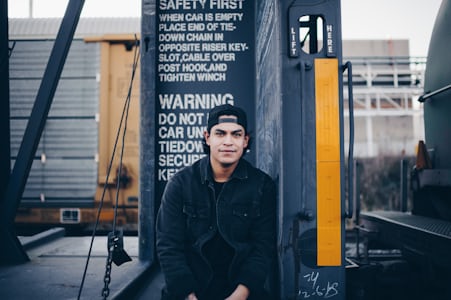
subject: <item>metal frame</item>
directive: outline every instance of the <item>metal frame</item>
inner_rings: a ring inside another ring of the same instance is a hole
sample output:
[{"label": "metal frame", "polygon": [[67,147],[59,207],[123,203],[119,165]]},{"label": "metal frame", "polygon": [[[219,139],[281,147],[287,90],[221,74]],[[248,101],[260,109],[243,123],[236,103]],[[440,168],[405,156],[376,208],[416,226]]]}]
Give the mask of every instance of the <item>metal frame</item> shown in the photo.
[{"label": "metal frame", "polygon": [[25,186],[39,141],[46,122],[47,118],[59,80],[75,31],[84,4],[84,0],[71,0],[69,2],[51,53],[30,117],[29,121],[27,125],[14,167],[11,174],[3,199],[2,208],[0,212],[0,233],[2,233],[3,240],[1,246],[0,264],[22,263],[28,261],[29,259],[14,232],[14,220]]}]

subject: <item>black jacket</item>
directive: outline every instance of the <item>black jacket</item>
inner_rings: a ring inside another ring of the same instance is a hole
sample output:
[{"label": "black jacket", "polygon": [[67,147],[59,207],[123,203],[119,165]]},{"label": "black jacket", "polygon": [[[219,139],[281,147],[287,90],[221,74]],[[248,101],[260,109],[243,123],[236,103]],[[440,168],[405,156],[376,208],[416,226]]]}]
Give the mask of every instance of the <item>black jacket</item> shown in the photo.
[{"label": "black jacket", "polygon": [[229,280],[235,284],[243,284],[249,288],[251,294],[258,294],[262,289],[275,253],[276,235],[276,197],[275,184],[268,175],[254,167],[245,160],[241,159],[230,179],[223,187],[216,204],[210,164],[208,156],[179,172],[170,179],[166,186],[157,218],[156,230],[157,236],[157,252],[166,282],[166,294],[168,299],[182,299],[192,292],[201,292],[208,284],[212,277],[211,268],[203,253],[203,246],[219,231],[225,240],[234,250],[235,254],[229,269]]}]

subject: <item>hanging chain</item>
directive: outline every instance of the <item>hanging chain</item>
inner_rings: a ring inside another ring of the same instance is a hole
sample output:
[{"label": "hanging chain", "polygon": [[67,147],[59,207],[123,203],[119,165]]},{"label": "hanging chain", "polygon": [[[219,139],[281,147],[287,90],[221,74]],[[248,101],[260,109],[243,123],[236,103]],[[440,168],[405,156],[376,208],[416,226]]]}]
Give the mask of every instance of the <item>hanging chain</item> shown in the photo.
[{"label": "hanging chain", "polygon": [[[122,232],[120,232],[119,238],[116,234],[116,221],[118,202],[118,196],[116,196],[116,204],[114,207],[114,216],[113,229],[112,233],[108,235],[108,245],[107,243],[108,253],[106,263],[104,279],[104,286],[101,293],[104,300],[106,300],[110,293],[109,285],[111,281],[112,262],[114,262],[118,266],[127,261],[131,261],[131,259],[123,248]],[[120,164],[122,167],[122,158],[124,146],[124,138],[126,130],[126,125],[128,117],[128,111],[130,106],[132,85],[136,69],[137,69],[139,58],[139,42],[135,34],[135,41],[136,45],[132,71],[132,76],[126,100],[124,106],[112,153],[109,164],[105,182],[109,182],[108,180],[113,163],[122,126],[125,123],[123,131],[122,148],[120,158]],[[97,213],[97,216],[91,239],[89,250],[85,266],[81,283],[79,288],[77,300],[81,300],[80,299],[86,277],[89,261],[90,259],[97,228],[100,218],[101,211],[103,206],[104,198],[107,189],[107,185],[105,185],[102,193],[100,202]],[[117,193],[119,192],[120,186],[117,186]]]},{"label": "hanging chain", "polygon": [[114,243],[108,243],[108,256],[106,262],[105,272],[104,279],[104,286],[102,290],[102,296],[104,300],[106,300],[109,295],[110,291],[109,288],[109,284],[111,281],[111,274],[113,258]]}]

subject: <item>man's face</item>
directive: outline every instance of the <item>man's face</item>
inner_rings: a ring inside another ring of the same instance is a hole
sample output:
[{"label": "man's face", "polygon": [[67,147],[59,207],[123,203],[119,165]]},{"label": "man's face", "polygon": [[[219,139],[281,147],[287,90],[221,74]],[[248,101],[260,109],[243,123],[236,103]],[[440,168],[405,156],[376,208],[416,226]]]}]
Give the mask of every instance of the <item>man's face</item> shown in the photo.
[{"label": "man's face", "polygon": [[[213,164],[218,163],[225,167],[230,166],[237,163],[241,157],[245,148],[247,147],[249,138],[242,126],[236,123],[230,122],[221,123],[221,122],[211,128],[210,133],[206,132],[205,133],[206,144],[210,146],[210,158]],[[218,120],[225,119],[232,120],[237,118],[234,116],[221,116]]]}]

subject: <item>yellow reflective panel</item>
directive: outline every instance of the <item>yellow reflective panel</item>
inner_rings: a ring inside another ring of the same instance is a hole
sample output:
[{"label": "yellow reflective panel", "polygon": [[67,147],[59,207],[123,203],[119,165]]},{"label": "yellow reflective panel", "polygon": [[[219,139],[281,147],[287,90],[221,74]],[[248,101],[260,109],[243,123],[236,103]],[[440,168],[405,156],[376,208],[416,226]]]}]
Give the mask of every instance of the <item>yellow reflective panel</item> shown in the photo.
[{"label": "yellow reflective panel", "polygon": [[342,257],[341,248],[341,225],[340,164],[340,135],[339,114],[338,59],[315,59],[315,84],[316,122],[317,196],[317,262],[318,266],[337,266],[341,265]]},{"label": "yellow reflective panel", "polygon": [[317,162],[317,250],[317,264],[320,266],[336,266],[341,265],[341,216],[340,193],[340,162]]},{"label": "yellow reflective panel", "polygon": [[339,106],[338,83],[338,63],[337,59],[315,59],[315,80],[316,102],[316,134],[317,160],[324,161],[340,161],[340,148],[339,139],[340,135],[339,122]]}]

